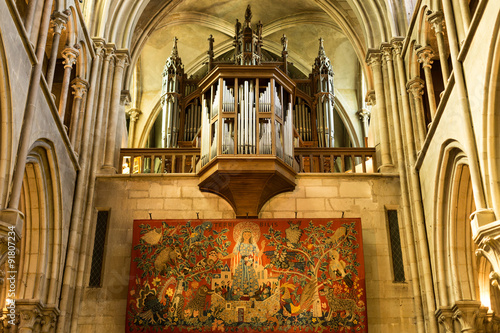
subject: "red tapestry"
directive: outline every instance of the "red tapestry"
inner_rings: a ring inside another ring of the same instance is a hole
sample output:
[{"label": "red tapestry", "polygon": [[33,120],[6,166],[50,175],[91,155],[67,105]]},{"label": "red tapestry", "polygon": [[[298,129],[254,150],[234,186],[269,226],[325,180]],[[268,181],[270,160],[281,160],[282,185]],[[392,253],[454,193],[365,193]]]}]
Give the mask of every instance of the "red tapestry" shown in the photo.
[{"label": "red tapestry", "polygon": [[127,332],[177,332],[200,331],[287,332],[296,331],[339,332],[367,332],[365,280],[360,219],[279,219],[257,220],[251,219],[219,220],[135,220],[126,323]]}]

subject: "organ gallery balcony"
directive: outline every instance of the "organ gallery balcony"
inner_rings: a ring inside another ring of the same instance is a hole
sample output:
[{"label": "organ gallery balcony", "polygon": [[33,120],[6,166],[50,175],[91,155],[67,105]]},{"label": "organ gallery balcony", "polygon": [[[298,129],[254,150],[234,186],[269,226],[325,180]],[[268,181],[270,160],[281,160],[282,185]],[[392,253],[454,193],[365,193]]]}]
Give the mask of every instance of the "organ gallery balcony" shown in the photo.
[{"label": "organ gallery balcony", "polygon": [[274,65],[250,66],[241,66],[227,65],[215,67],[200,83],[202,112],[201,148],[201,168],[198,174],[200,178],[199,186],[200,190],[215,193],[226,199],[234,208],[237,216],[256,216],[265,202],[276,194],[294,189],[297,166],[293,156],[293,143],[292,105],[295,83]]}]

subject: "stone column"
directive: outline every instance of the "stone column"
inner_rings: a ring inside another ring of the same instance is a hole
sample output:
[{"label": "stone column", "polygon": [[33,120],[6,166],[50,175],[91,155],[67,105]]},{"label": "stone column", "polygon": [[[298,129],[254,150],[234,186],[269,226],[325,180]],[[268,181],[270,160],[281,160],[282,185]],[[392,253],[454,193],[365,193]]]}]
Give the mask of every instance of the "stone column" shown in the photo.
[{"label": "stone column", "polygon": [[72,93],[74,96],[74,100],[70,126],[70,141],[73,146],[73,148],[76,152],[77,135],[80,122],[80,116],[83,112],[82,105],[82,101],[87,91],[88,87],[87,82],[77,77],[72,82],[72,87],[74,91]]},{"label": "stone column", "polygon": [[433,61],[432,58],[434,54],[431,48],[429,46],[423,47],[416,50],[418,58],[419,63],[421,63],[424,70],[426,87],[427,87],[427,92],[431,114],[432,121],[435,118],[436,108],[437,110],[434,89],[431,69]]},{"label": "stone column", "polygon": [[376,101],[377,105],[377,115],[379,123],[379,131],[381,151],[381,162],[380,171],[384,172],[392,168],[392,160],[390,151],[390,147],[387,116],[384,88],[381,65],[381,52],[377,50],[370,50],[367,55],[366,62],[371,67],[374,77]]},{"label": "stone column", "polygon": [[51,24],[53,31],[52,48],[47,70],[46,75],[46,79],[48,87],[49,93],[52,88],[57,58],[60,39],[61,34],[68,20],[68,15],[64,13],[57,12],[52,15],[52,19]]},{"label": "stone column", "polygon": [[[35,53],[37,60],[31,72],[29,86],[25,105],[23,123],[21,129],[20,140],[15,165],[10,196],[9,200],[8,209],[0,211],[0,221],[6,222],[7,220],[11,223],[20,222],[22,215],[18,209],[22,188],[23,180],[27,158],[31,145],[30,136],[33,128],[34,116],[38,99],[38,93],[40,89],[40,81],[42,73],[43,61],[45,54],[45,49],[47,37],[50,25],[50,15],[53,3],[53,0],[46,0],[44,4],[42,14],[40,26],[40,32],[38,36],[38,40]],[[19,230],[22,230],[22,224],[18,223]]]},{"label": "stone column", "polygon": [[437,11],[428,16],[428,20],[431,24],[432,28],[435,32],[438,46],[438,49],[443,80],[444,84],[446,85],[449,78],[449,71],[445,40],[444,35],[444,27],[445,27],[443,15],[442,11]]},{"label": "stone column", "polygon": [[[114,169],[114,153],[115,149],[118,118],[120,107],[120,102],[124,69],[128,65],[129,59],[128,53],[126,50],[116,51],[116,58],[115,71],[113,81],[112,96],[109,114],[106,142],[105,159],[103,168],[110,169]],[[116,172],[115,168],[114,172]]]},{"label": "stone column", "polygon": [[[92,62],[91,74],[82,135],[82,144],[80,158],[80,171],[77,178],[75,189],[73,211],[71,218],[71,226],[68,244],[67,258],[64,270],[63,283],[59,305],[60,313],[57,325],[57,332],[62,333],[69,332],[69,325],[70,311],[74,293],[74,287],[80,243],[82,236],[83,223],[85,203],[88,187],[87,186],[89,179],[93,144],[91,135],[93,122],[93,118],[96,118],[96,124],[99,120],[99,109],[93,107],[98,101],[98,89],[100,86],[101,91],[99,95],[100,99],[104,95],[107,79],[107,74],[110,59],[114,51],[114,48],[107,48],[103,39],[96,38],[93,39],[95,46],[95,57]],[[106,48],[106,57],[103,65],[103,59]],[[102,66],[102,72],[98,71]],[[97,82],[100,76],[100,84]]]},{"label": "stone column", "polygon": [[415,118],[417,122],[418,134],[419,140],[422,146],[425,141],[426,133],[426,128],[424,119],[425,119],[423,107],[422,94],[423,96],[424,81],[417,77],[407,82],[407,90],[414,99],[415,111]]},{"label": "stone column", "polygon": [[30,0],[32,1],[28,1],[28,9],[26,14],[24,18],[24,23],[25,29],[27,33],[28,38],[30,38],[31,31],[33,26],[33,22],[35,11],[37,6],[38,0]]},{"label": "stone column", "polygon": [[383,44],[382,49],[383,57],[386,64],[388,75],[388,84],[390,93],[391,105],[391,113],[393,121],[393,130],[396,148],[397,166],[400,179],[401,193],[401,204],[403,216],[404,229],[408,243],[407,251],[410,270],[416,320],[417,331],[424,331],[424,320],[422,310],[422,304],[420,296],[420,288],[418,281],[415,277],[418,276],[418,265],[415,244],[415,236],[413,230],[411,214],[410,200],[404,151],[403,137],[398,104],[395,73],[393,59],[393,48],[391,44]]},{"label": "stone column", "polygon": [[366,148],[367,146],[367,142],[369,126],[369,122],[371,114],[371,113],[367,108],[363,108],[357,112],[357,114],[362,123],[363,132],[364,136],[364,144]]},{"label": "stone column", "polygon": [[70,47],[63,50],[62,53],[63,58],[65,59],[63,63],[64,65],[64,73],[61,91],[59,105],[59,115],[64,123],[64,119],[67,101],[69,87],[71,75],[71,73],[73,66],[76,62],[79,52],[77,48],[72,48]]},{"label": "stone column", "polygon": [[128,148],[132,148],[134,144],[135,131],[136,123],[139,117],[142,113],[142,111],[136,108],[133,108],[128,111],[129,119],[130,119],[129,126],[129,127]]},{"label": "stone column", "polygon": [[408,95],[405,84],[406,77],[403,60],[401,56],[402,44],[401,40],[394,40],[392,44],[394,51],[394,56],[397,66],[397,73],[399,77],[399,88],[401,95],[403,115],[404,117],[406,141],[405,143],[408,160],[408,184],[410,196],[410,203],[413,210],[413,221],[412,225],[415,229],[415,245],[417,253],[419,254],[417,258],[421,264],[418,267],[419,274],[416,276],[412,276],[412,279],[418,279],[421,290],[421,296],[426,301],[421,303],[426,306],[425,312],[427,317],[428,331],[434,333],[439,331],[437,321],[433,316],[435,315],[435,299],[428,245],[425,224],[419,176],[415,167],[416,161],[416,156],[413,132],[411,128],[411,119]]}]

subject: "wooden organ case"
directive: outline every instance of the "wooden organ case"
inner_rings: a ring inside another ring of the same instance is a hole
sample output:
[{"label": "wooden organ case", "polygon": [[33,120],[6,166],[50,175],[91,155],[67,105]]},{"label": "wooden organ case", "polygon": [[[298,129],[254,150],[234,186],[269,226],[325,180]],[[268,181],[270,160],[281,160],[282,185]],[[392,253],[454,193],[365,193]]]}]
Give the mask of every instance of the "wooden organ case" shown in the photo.
[{"label": "wooden organ case", "polygon": [[200,159],[196,166],[200,190],[217,194],[230,203],[235,211],[237,217],[256,217],[264,204],[275,195],[295,188],[295,178],[298,166],[294,156],[294,146],[315,147],[333,147],[333,114],[334,110],[333,73],[330,63],[324,52],[322,38],[320,42],[320,52],[309,78],[291,79],[288,74],[289,70],[287,40],[284,34],[281,42],[283,47],[281,59],[264,59],[262,47],[262,26],[260,22],[252,30],[250,5],[248,5],[243,25],[236,19],[234,42],[234,52],[229,59],[214,59],[213,39],[210,35],[207,66],[209,72],[201,79],[187,79],[183,72],[183,67],[177,51],[177,39],[174,39],[174,47],[163,72],[162,99],[162,148],[200,146]]}]

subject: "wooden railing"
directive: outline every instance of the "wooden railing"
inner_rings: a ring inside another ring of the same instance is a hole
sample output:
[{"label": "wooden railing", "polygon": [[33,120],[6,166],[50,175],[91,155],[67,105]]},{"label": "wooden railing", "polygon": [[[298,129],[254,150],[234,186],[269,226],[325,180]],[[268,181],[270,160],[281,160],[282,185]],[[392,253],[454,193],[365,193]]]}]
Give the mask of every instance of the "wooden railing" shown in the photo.
[{"label": "wooden railing", "polygon": [[[298,173],[372,173],[377,172],[377,165],[375,148],[316,148],[304,147],[302,148],[294,148],[294,152],[295,158],[299,167]],[[175,173],[196,173],[196,166],[200,158],[200,148],[126,148],[120,150],[120,160],[122,164],[122,174],[152,174]]]},{"label": "wooden railing", "polygon": [[295,159],[299,165],[299,173],[372,173],[377,172],[376,153],[374,148],[294,148]]},{"label": "wooden railing", "polygon": [[196,173],[195,168],[200,156],[200,148],[127,148],[120,151],[120,160],[122,164],[122,174],[152,174],[175,173]]}]

